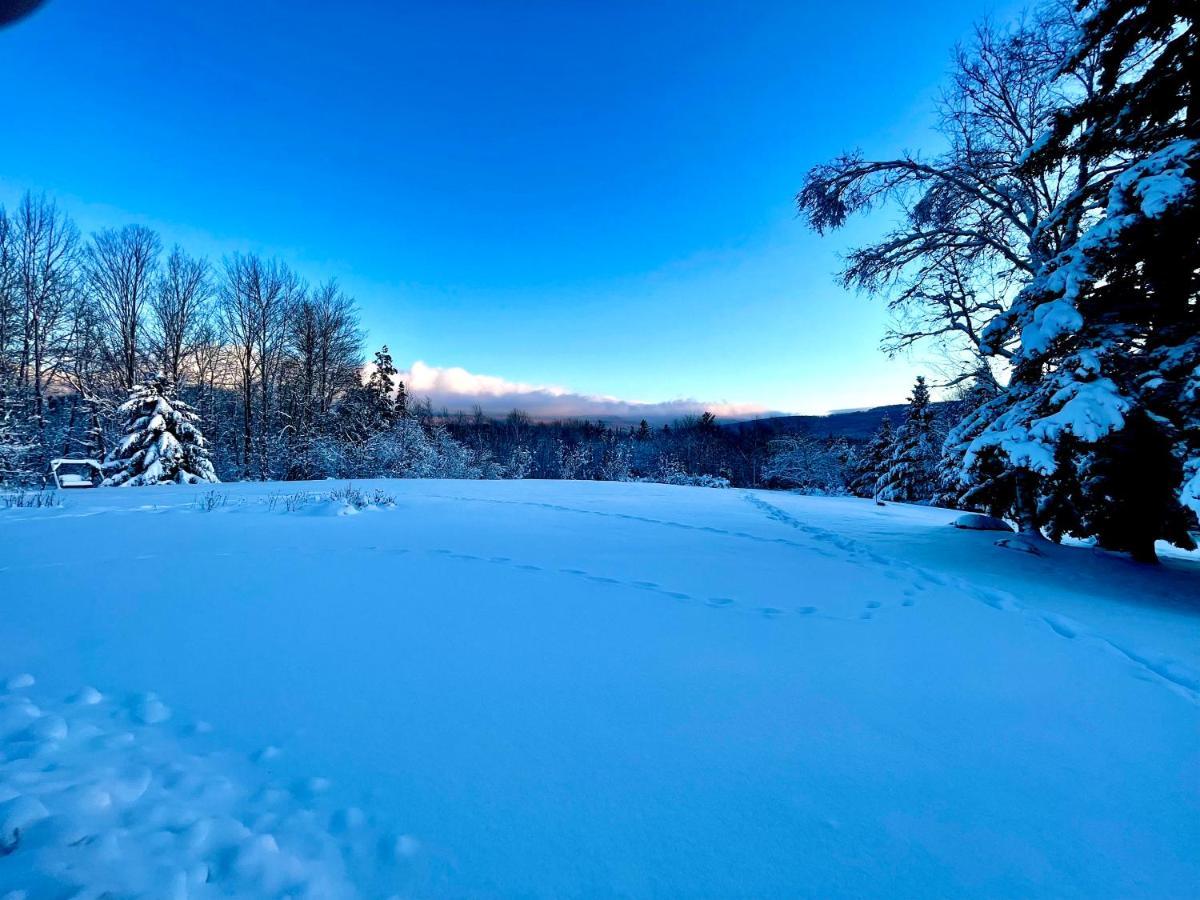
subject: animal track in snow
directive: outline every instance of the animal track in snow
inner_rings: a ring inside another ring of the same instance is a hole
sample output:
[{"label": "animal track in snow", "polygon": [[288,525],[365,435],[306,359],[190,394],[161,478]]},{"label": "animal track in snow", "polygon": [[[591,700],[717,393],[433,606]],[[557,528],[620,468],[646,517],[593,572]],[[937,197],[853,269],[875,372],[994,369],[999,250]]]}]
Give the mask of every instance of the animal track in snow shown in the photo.
[{"label": "animal track in snow", "polygon": [[1042,615],[1043,620],[1053,631],[1061,636],[1072,640],[1078,636],[1079,630],[1075,623],[1064,617],[1052,614]]}]

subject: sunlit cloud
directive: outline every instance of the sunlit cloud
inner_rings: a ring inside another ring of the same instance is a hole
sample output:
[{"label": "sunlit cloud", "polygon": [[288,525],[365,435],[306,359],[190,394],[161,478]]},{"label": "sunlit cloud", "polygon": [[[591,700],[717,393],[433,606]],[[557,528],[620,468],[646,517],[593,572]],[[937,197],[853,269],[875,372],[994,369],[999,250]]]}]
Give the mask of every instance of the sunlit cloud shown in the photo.
[{"label": "sunlit cloud", "polygon": [[681,417],[709,411],[723,419],[744,419],[773,414],[771,410],[756,404],[700,401],[689,397],[656,402],[627,400],[612,396],[583,394],[559,386],[541,385],[510,381],[499,376],[475,374],[461,367],[437,367],[418,361],[400,375],[410,396],[420,399],[429,398],[435,410],[472,411],[477,405],[488,415],[501,416],[514,409],[520,409],[536,419],[583,418],[635,422],[643,418],[652,423],[668,422]]}]

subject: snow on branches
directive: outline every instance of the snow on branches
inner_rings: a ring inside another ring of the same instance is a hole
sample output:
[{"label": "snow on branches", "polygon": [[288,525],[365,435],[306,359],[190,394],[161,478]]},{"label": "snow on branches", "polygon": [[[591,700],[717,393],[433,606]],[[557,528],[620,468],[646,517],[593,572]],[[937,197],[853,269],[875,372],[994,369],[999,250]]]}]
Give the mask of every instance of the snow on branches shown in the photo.
[{"label": "snow on branches", "polygon": [[125,436],[105,459],[103,486],[133,486],[176,483],[218,482],[210,460],[206,442],[198,426],[199,417],[191,406],[173,397],[173,383],[163,375],[134,387],[129,397],[117,410],[126,420]]}]

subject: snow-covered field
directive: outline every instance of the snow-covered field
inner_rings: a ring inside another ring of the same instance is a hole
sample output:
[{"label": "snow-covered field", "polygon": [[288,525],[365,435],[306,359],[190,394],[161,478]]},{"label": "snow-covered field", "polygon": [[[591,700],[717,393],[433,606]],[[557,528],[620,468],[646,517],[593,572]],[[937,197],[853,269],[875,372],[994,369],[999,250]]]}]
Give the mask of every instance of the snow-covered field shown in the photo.
[{"label": "snow-covered field", "polygon": [[0,510],[0,896],[58,897],[77,884],[97,895],[519,896],[985,896],[1196,897],[1200,874],[1200,561],[1176,556],[1155,572],[1088,549],[1048,547],[1041,557],[994,546],[999,534],[953,530],[948,511],[760,492],[601,483],[404,481],[356,484],[395,496],[395,507],[350,513],[338,502],[284,496],[337,485],[251,484],[82,491],[65,495],[63,508]]}]

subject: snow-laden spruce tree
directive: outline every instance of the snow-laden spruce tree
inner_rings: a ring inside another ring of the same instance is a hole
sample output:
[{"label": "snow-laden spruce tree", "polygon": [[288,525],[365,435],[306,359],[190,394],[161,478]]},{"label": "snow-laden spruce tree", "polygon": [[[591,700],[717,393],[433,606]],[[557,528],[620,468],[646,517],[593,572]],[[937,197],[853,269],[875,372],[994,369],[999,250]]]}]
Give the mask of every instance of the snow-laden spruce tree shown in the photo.
[{"label": "snow-laden spruce tree", "polygon": [[0,388],[0,484],[18,484],[33,480],[33,473],[30,463],[30,457],[36,446],[24,421],[22,406],[13,395]]},{"label": "snow-laden spruce tree", "polygon": [[856,459],[851,478],[850,489],[855,496],[870,498],[876,497],[888,468],[892,456],[895,437],[890,418],[885,414],[878,428],[864,450]]},{"label": "snow-laden spruce tree", "polygon": [[883,478],[879,493],[882,498],[901,501],[928,500],[933,496],[937,479],[936,473],[941,444],[936,431],[935,414],[932,406],[928,387],[923,376],[918,376],[901,425],[896,433],[891,458]]},{"label": "snow-laden spruce tree", "polygon": [[103,486],[134,486],[173,483],[219,482],[210,460],[206,442],[198,426],[199,418],[193,408],[174,397],[174,384],[165,376],[161,375],[135,387],[127,400],[118,407],[118,413],[125,418],[125,435],[105,460]]},{"label": "snow-laden spruce tree", "polygon": [[1103,176],[1065,203],[1060,214],[1079,236],[1045,259],[1009,309],[991,322],[983,335],[987,347],[1015,346],[1009,390],[970,417],[952,438],[964,446],[964,469],[975,480],[998,462],[1024,475],[1017,480],[1024,529],[1037,529],[1053,509],[1056,530],[1096,536],[1104,547],[1131,551],[1136,558],[1153,561],[1156,538],[1191,547],[1186,506],[1200,512],[1200,210],[1200,5],[1168,0],[1084,0],[1087,17],[1064,73],[1099,59],[1099,88],[1065,108],[1025,164],[1034,173],[1068,160],[1097,161]]}]

